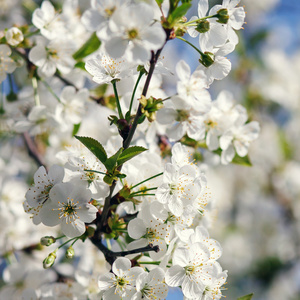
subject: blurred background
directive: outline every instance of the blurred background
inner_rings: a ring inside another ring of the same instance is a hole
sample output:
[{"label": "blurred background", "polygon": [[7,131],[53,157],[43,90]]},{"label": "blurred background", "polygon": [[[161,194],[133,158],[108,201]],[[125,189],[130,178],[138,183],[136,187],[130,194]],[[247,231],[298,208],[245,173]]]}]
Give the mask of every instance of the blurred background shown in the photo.
[{"label": "blurred background", "polygon": [[[249,153],[253,166],[247,167],[236,165],[223,166],[213,163],[211,159],[203,162],[211,165],[208,172],[208,181],[215,201],[214,210],[210,216],[211,220],[209,230],[211,237],[218,240],[223,247],[223,255],[219,262],[229,274],[225,294],[228,299],[235,299],[240,296],[254,292],[253,300],[300,300],[300,122],[300,0],[242,0],[240,5],[244,5],[247,15],[244,30],[238,32],[240,41],[234,53],[229,56],[233,66],[231,73],[226,79],[212,84],[210,91],[214,99],[220,90],[225,89],[232,92],[237,103],[246,106],[250,119],[260,121],[261,133],[259,139],[252,144]],[[28,12],[32,1],[0,0],[0,30],[31,18]],[[169,43],[163,53],[165,63],[173,72],[177,61],[184,58],[194,71],[199,64],[197,52],[178,39]],[[18,184],[17,197],[22,198],[27,188]],[[168,295],[168,299],[183,299],[176,290]],[[197,1],[193,0],[193,8],[187,17],[197,14]],[[176,88],[170,81],[164,82],[170,92]],[[0,210],[2,228],[7,227],[8,221],[4,219]],[[89,1],[78,1],[82,8],[89,6]],[[209,0],[212,6],[222,1]],[[185,37],[197,46],[197,40]],[[2,144],[1,156],[5,159],[5,152]],[[24,163],[24,170],[30,168]]]}]

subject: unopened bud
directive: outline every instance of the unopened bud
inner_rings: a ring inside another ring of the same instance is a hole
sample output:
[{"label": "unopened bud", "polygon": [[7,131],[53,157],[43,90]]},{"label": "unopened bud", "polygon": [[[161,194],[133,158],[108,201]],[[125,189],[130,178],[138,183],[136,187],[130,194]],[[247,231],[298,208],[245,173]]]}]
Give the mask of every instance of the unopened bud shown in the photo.
[{"label": "unopened bud", "polygon": [[75,253],[74,249],[71,245],[66,251],[66,255],[65,253],[66,258],[70,259],[74,257]]},{"label": "unopened bud", "polygon": [[42,237],[40,241],[41,245],[48,246],[49,246],[57,241],[56,240],[53,236],[44,236],[46,237]]},{"label": "unopened bud", "polygon": [[21,30],[15,27],[12,27],[5,32],[5,36],[7,43],[11,45],[11,46],[15,46],[22,42],[24,39],[23,32],[22,34]]},{"label": "unopened bud", "polygon": [[217,13],[217,18],[219,19],[216,21],[222,24],[227,24],[229,19],[229,17],[228,10],[225,8],[220,9]]},{"label": "unopened bud", "polygon": [[43,264],[43,268],[46,269],[50,268],[54,263],[56,258],[56,251],[55,251],[51,253],[44,259]]}]

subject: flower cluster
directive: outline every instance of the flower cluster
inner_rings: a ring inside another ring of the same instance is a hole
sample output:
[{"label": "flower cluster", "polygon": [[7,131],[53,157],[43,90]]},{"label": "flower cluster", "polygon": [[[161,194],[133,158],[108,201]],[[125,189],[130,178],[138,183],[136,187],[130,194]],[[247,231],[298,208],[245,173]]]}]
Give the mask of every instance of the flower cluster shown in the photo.
[{"label": "flower cluster", "polygon": [[[102,299],[166,299],[170,287],[180,287],[186,299],[220,299],[227,276],[218,261],[222,253],[220,243],[210,237],[206,227],[210,223],[213,203],[205,172],[203,153],[209,152],[219,157],[222,164],[239,161],[249,165],[248,148],[259,135],[259,122],[248,120],[247,109],[233,101],[233,95],[223,90],[213,102],[208,90],[213,82],[227,77],[232,65],[225,56],[233,51],[238,40],[235,30],[240,30],[244,22],[245,13],[236,0],[226,0],[208,10],[208,0],[199,0],[197,16],[188,20],[184,17],[191,5],[190,1],[150,1],[146,2],[132,1],[91,0],[90,6],[81,14],[76,0],[63,1],[62,9],[58,10],[51,2],[45,1],[32,12],[32,26],[14,27],[6,31],[0,46],[0,80],[4,81],[7,72],[11,95],[1,102],[0,121],[5,120],[6,127],[0,127],[0,133],[21,137],[24,152],[38,164],[38,169],[26,172],[34,174],[33,183],[25,195],[24,210],[32,219],[34,225],[44,225],[48,232],[35,247],[48,246],[51,250],[42,263],[46,270],[54,265],[58,273],[67,280],[53,283],[48,279],[38,285],[21,290],[23,299],[65,298]],[[169,95],[163,87],[164,75],[174,80],[174,74],[165,67],[161,54],[166,43],[176,38],[191,45],[199,54],[199,65],[193,73],[187,63],[181,59],[176,65],[176,73],[179,79],[176,84],[177,94]],[[22,85],[18,90],[14,89],[18,59],[26,64],[30,86]],[[65,249],[66,259],[73,259],[77,254],[80,268],[69,271],[64,266],[59,249]],[[185,33],[199,37],[200,49],[183,38]],[[111,265],[111,271],[104,266],[104,260]],[[26,269],[24,279],[30,272]]]}]

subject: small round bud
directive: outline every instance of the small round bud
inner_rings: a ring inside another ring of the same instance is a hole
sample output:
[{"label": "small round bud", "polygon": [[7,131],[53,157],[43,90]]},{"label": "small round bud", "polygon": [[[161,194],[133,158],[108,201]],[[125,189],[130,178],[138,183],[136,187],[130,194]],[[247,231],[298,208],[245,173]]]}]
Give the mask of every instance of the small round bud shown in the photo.
[{"label": "small round bud", "polygon": [[51,253],[44,259],[43,264],[43,268],[46,269],[50,268],[54,263],[56,258],[56,251],[55,251]]},{"label": "small round bud", "polygon": [[5,36],[7,43],[11,45],[11,46],[15,46],[22,42],[24,39],[23,33],[18,28],[14,27],[12,27],[5,32]]},{"label": "small round bud", "polygon": [[70,259],[74,257],[75,253],[75,252],[72,246],[70,246],[66,251],[66,255],[65,253],[66,258]]},{"label": "small round bud", "polygon": [[56,240],[53,236],[44,236],[46,237],[42,237],[40,241],[41,245],[48,246],[49,246],[57,241]]}]

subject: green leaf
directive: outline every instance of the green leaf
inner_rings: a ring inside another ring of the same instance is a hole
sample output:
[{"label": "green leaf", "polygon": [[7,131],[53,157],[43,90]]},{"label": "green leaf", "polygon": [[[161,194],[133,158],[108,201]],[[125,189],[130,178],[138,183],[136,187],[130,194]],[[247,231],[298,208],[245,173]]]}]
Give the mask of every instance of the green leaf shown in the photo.
[{"label": "green leaf", "polygon": [[126,149],[125,149],[119,157],[117,161],[117,164],[118,166],[125,163],[127,161],[138,155],[143,152],[147,150],[146,148],[138,146],[132,146],[134,147],[130,147]]},{"label": "green leaf", "polygon": [[79,124],[74,124],[73,129],[72,136],[75,136],[78,132],[80,128],[81,124],[82,123],[77,123]]},{"label": "green leaf", "polygon": [[244,157],[241,157],[236,154],[232,161],[232,163],[241,165],[251,167],[252,165],[251,161],[250,160],[248,155]]},{"label": "green leaf", "polygon": [[86,137],[76,136],[75,134],[75,138],[77,139],[89,149],[104,165],[107,159],[107,155],[105,150],[101,144],[101,143],[94,139],[90,137]]},{"label": "green leaf", "polygon": [[237,298],[239,299],[236,300],[251,300],[254,294],[252,293],[247,295]]},{"label": "green leaf", "polygon": [[165,0],[156,0],[157,3],[160,8],[161,6],[164,1]]},{"label": "green leaf", "polygon": [[113,171],[114,168],[116,167],[118,159],[120,156],[123,150],[122,146],[116,153],[106,160],[105,164],[105,168],[106,167],[108,172]]},{"label": "green leaf", "polygon": [[87,42],[80,47],[73,55],[73,58],[76,60],[81,60],[85,57],[91,54],[97,50],[100,46],[101,43],[96,35],[96,33],[93,33],[90,38],[86,41]]},{"label": "green leaf", "polygon": [[178,20],[186,14],[188,10],[191,6],[191,4],[189,3],[185,3],[175,9],[168,17],[168,22],[172,25]]},{"label": "green leaf", "polygon": [[85,66],[85,62],[81,61],[77,62],[74,66],[76,68],[86,71]]}]

